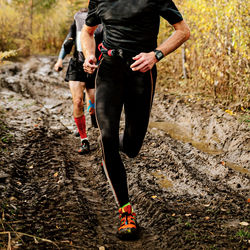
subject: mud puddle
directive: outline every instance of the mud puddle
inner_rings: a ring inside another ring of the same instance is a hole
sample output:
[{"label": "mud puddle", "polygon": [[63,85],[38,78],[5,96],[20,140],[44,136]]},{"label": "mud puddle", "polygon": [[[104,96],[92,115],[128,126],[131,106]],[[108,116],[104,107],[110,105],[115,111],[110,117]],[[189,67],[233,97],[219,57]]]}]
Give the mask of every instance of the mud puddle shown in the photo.
[{"label": "mud puddle", "polygon": [[76,153],[80,140],[72,135],[75,128],[72,116],[72,104],[68,86],[63,80],[65,70],[58,74],[53,71],[53,65],[57,59],[53,57],[32,57],[24,62],[11,64],[0,68],[1,135],[9,140],[1,143],[0,170],[0,204],[1,208],[0,249],[33,249],[248,249],[250,237],[249,228],[249,159],[249,129],[246,124],[240,123],[233,117],[218,108],[201,105],[186,104],[183,100],[160,92],[156,93],[152,110],[151,123],[140,154],[134,160],[122,155],[127,171],[131,201],[136,212],[141,229],[140,239],[133,242],[122,242],[115,237],[118,224],[118,213],[112,194],[100,165],[101,161],[101,152],[97,143],[98,131],[90,126],[90,117],[86,115],[89,139],[91,143],[91,153],[81,157]]},{"label": "mud puddle", "polygon": [[225,162],[225,165],[229,168],[235,171],[237,171],[243,174],[246,174],[250,176],[250,171],[248,169],[241,166],[233,163],[231,162]]},{"label": "mud puddle", "polygon": [[[153,128],[160,129],[166,132],[173,139],[181,141],[185,143],[190,143],[193,145],[192,146],[205,153],[213,155],[218,155],[223,153],[223,151],[221,150],[217,150],[209,145],[209,143],[202,141],[196,141],[192,139],[193,137],[191,133],[189,132],[183,127],[174,122],[169,122],[163,121],[165,122],[152,122],[149,124],[149,128]],[[201,131],[202,135],[205,131]]]}]

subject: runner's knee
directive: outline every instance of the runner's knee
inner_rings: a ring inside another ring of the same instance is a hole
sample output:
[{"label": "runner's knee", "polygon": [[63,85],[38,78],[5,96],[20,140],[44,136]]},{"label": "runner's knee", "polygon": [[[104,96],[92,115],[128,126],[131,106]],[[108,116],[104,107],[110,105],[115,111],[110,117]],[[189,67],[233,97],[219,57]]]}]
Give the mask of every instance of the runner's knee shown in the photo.
[{"label": "runner's knee", "polygon": [[83,99],[79,97],[78,97],[74,99],[73,102],[74,107],[78,109],[82,110],[83,106]]},{"label": "runner's knee", "polygon": [[135,138],[135,140],[130,140],[123,142],[122,150],[129,158],[133,158],[137,156],[138,155],[142,145],[142,140],[139,140],[139,138]]}]

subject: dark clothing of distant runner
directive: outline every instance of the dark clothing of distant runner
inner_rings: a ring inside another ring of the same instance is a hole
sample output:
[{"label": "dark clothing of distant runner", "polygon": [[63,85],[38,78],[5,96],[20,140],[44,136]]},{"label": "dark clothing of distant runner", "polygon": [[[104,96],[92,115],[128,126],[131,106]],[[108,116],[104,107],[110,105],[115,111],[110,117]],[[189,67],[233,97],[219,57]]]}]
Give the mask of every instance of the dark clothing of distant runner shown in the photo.
[{"label": "dark clothing of distant runner", "polygon": [[[88,16],[85,24],[92,27],[102,23],[104,32],[103,43],[105,47],[109,50],[113,49],[118,51],[117,55],[111,56],[104,54],[97,74],[96,83],[96,114],[99,127],[101,132],[104,163],[104,170],[111,184],[117,202],[120,207],[129,202],[126,173],[124,166],[119,153],[119,148],[130,157],[135,157],[139,152],[143,142],[147,129],[154,94],[156,78],[156,66],[145,73],[131,70],[130,65],[135,61],[131,58],[141,52],[149,52],[154,50],[157,46],[157,37],[159,29],[160,16],[166,19],[170,24],[174,24],[183,20],[181,15],[174,3],[170,0],[90,0]],[[125,130],[123,136],[119,136],[119,128],[121,112],[123,107],[125,112]]]},{"label": "dark clothing of distant runner", "polygon": [[[81,33],[82,28],[85,23],[87,15],[87,12],[83,12],[79,11],[74,15],[74,21],[71,26],[68,34],[62,46],[61,50],[59,54],[59,58],[64,59],[66,55],[70,53],[72,49],[73,45],[75,45],[74,53],[72,58],[70,60],[66,75],[65,81],[78,81],[86,83],[86,88],[91,89],[95,88],[95,79],[96,73],[90,75],[83,71],[84,56],[82,51],[80,39]],[[101,43],[103,38],[102,33],[102,25],[100,25],[95,32],[95,38],[97,46]],[[100,53],[98,49],[96,49],[96,56],[99,57]]]}]

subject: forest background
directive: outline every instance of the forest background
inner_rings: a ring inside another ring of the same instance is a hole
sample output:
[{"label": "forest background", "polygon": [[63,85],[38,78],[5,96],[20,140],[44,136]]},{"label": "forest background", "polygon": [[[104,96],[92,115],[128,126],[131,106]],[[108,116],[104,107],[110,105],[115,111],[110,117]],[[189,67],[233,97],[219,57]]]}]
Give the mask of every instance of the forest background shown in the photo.
[{"label": "forest background", "polygon": [[[250,5],[248,0],[188,0],[184,1],[174,0],[191,29],[191,38],[178,50],[165,58],[158,65],[158,83],[162,91],[179,95],[196,100],[204,99],[209,100],[216,104],[221,104],[237,111],[249,112],[250,101],[249,94],[249,27],[250,20],[249,15]],[[51,55],[57,55],[64,39],[73,20],[74,13],[82,7],[87,7],[87,0],[78,1],[70,0],[0,0],[0,62],[10,57],[22,57],[36,54]],[[172,28],[166,21],[162,20],[159,38],[159,43],[171,35]]]}]

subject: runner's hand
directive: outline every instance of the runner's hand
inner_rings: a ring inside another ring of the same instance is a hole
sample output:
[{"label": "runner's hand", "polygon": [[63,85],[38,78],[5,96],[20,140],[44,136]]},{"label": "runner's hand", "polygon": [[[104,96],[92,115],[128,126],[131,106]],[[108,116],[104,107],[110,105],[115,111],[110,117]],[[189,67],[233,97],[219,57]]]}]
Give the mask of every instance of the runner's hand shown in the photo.
[{"label": "runner's hand", "polygon": [[132,58],[132,59],[136,61],[129,67],[134,71],[136,71],[145,72],[153,68],[154,65],[157,61],[156,57],[154,52],[150,52],[148,53],[141,53]]},{"label": "runner's hand", "polygon": [[95,56],[93,55],[90,56],[86,58],[85,59],[83,66],[84,71],[90,74],[93,74],[96,69],[98,66],[96,64],[97,60]]},{"label": "runner's hand", "polygon": [[58,72],[63,68],[63,63],[62,59],[58,59],[57,63],[54,65],[54,70]]}]

